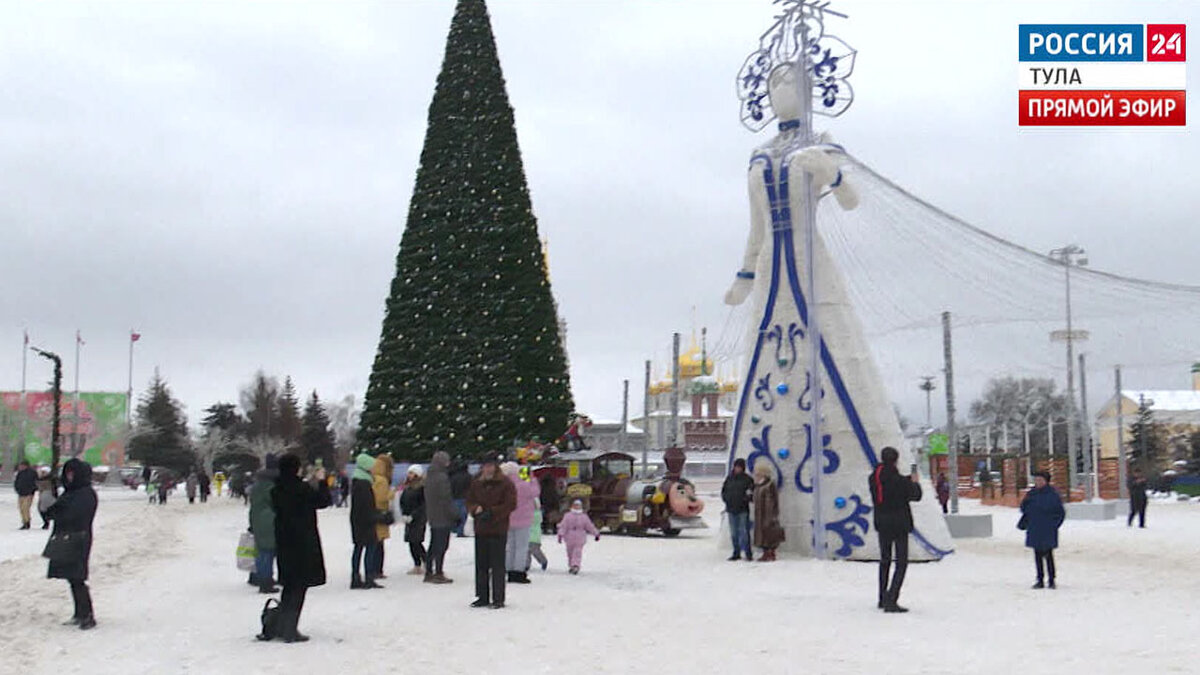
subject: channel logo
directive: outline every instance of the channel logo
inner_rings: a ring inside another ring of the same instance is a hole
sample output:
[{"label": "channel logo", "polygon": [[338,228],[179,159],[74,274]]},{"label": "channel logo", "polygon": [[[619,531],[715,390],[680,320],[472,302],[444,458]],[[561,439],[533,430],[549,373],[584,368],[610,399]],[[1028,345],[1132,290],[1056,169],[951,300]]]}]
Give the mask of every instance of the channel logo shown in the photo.
[{"label": "channel logo", "polygon": [[1186,24],[1021,24],[1019,28],[1018,84],[1021,126],[1182,126],[1186,124]]}]

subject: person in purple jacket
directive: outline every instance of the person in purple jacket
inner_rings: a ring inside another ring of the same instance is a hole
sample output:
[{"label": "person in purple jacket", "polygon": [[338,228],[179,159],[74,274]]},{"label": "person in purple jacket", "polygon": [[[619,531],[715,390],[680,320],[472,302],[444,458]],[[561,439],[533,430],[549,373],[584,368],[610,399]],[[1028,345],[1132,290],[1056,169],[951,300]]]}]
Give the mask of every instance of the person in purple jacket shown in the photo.
[{"label": "person in purple jacket", "polygon": [[571,508],[558,524],[558,542],[566,544],[570,574],[579,574],[582,560],[582,552],[590,534],[598,542],[600,538],[598,529],[584,510],[582,501],[576,498],[572,503]]},{"label": "person in purple jacket", "polygon": [[536,482],[524,480],[520,475],[520,468],[515,462],[506,462],[500,467],[502,472],[513,484],[516,490],[516,509],[510,514],[506,548],[506,560],[507,582],[525,584],[530,583],[525,565],[529,547],[529,532],[540,495],[540,485]]}]

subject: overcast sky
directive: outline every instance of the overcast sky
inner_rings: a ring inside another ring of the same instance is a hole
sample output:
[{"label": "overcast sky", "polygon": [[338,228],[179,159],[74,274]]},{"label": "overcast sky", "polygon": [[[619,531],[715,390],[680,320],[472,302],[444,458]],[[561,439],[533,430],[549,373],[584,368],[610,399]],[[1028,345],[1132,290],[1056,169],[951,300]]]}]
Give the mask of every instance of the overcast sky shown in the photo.
[{"label": "overcast sky", "polygon": [[[365,391],[454,2],[411,0],[375,3],[4,3],[0,8],[0,266],[0,389],[20,388],[22,330],[28,328],[34,344],[61,352],[71,387],[74,331],[84,333],[81,385],[84,390],[125,390],[129,328],[138,329],[133,387],[140,392],[158,365],[195,424],[203,407],[236,396],[258,367],[333,399]],[[644,359],[666,371],[671,332],[708,324],[715,341],[728,314],[720,299],[740,261],[746,230],[745,166],[750,150],[765,139],[740,127],[733,78],[773,15],[769,0],[706,2],[492,0],[489,5],[539,227],[549,243],[552,284],[567,325],[576,405],[596,417],[619,418],[622,378],[630,378],[638,411]],[[851,16],[828,26],[860,51],[852,80],[857,99],[847,114],[825,125],[857,156],[921,197],[981,227],[1040,251],[1074,240],[1087,245],[1095,268],[1196,285],[1197,140],[1191,130],[1022,129],[1017,126],[1017,24],[1041,22],[1200,23],[1196,2],[873,2],[846,0],[834,5]],[[30,388],[40,388],[50,368],[30,360]],[[921,398],[903,402],[915,418]]]}]

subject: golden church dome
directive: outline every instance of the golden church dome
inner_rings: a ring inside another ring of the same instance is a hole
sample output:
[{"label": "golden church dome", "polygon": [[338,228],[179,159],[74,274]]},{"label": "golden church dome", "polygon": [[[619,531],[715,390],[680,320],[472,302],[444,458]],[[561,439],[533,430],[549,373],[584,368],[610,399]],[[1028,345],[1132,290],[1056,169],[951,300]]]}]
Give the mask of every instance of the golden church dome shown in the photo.
[{"label": "golden church dome", "polygon": [[702,352],[700,348],[693,344],[688,350],[682,353],[679,358],[679,363],[680,377],[685,379],[713,373],[713,361],[710,357],[704,360],[703,367],[701,362]]}]

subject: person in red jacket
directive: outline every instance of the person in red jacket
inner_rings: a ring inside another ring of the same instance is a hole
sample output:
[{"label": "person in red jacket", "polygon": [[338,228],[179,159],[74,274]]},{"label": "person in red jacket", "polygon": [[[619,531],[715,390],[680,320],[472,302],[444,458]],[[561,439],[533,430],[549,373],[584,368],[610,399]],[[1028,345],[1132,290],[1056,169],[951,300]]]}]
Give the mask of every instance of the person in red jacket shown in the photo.
[{"label": "person in red jacket", "polygon": [[943,514],[948,514],[948,509],[947,505],[950,499],[950,485],[945,473],[943,472],[939,474],[936,488],[937,498],[941,506]]},{"label": "person in red jacket", "polygon": [[[878,536],[880,551],[878,590],[878,607],[889,613],[900,613],[909,611],[897,603],[907,568],[909,535],[913,530],[913,519],[909,502],[920,501],[922,493],[916,472],[905,478],[897,470],[898,452],[894,447],[884,447],[881,452],[882,462],[876,466],[869,479],[869,486],[874,506],[874,525]],[[895,572],[889,583],[889,573],[893,557],[895,561]]]}]

